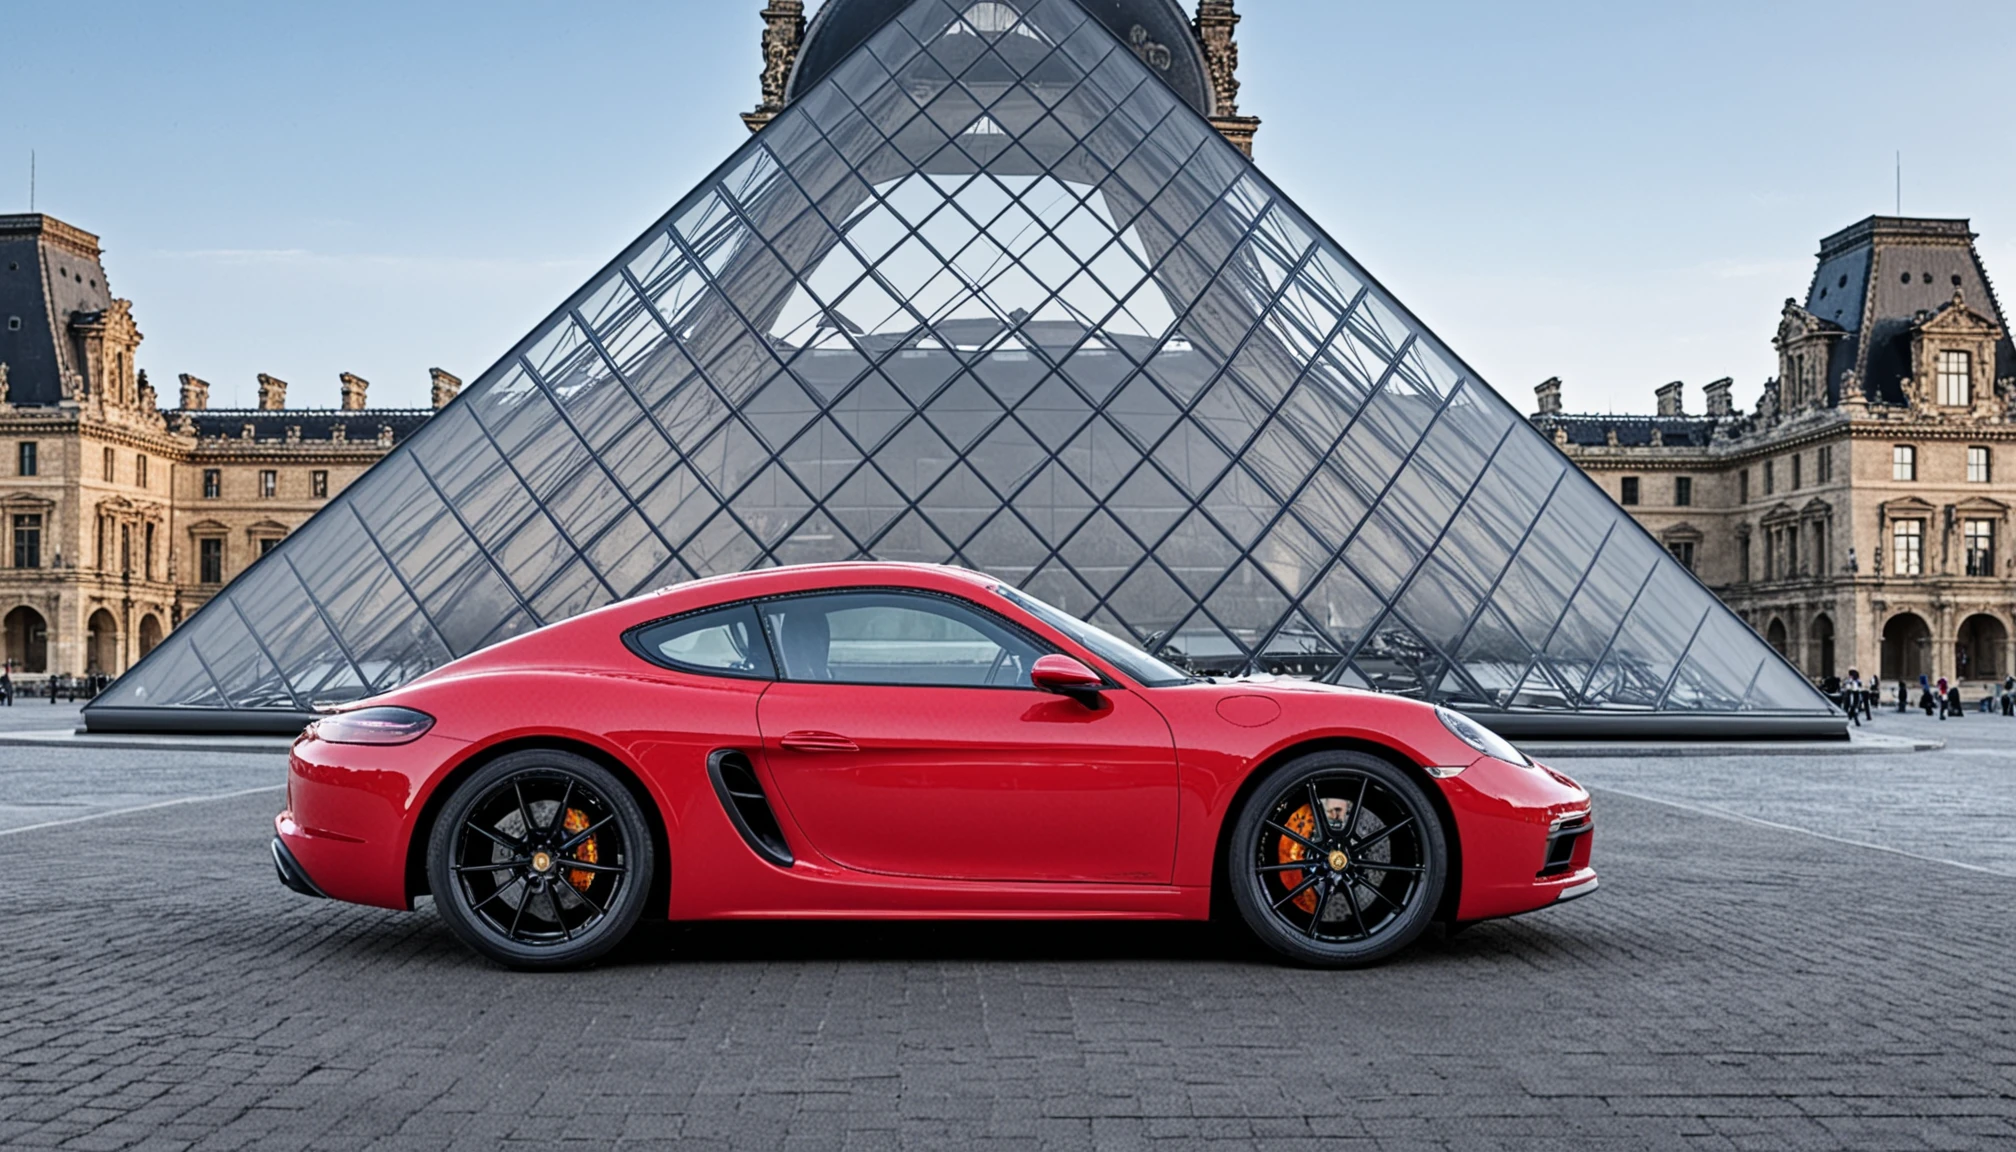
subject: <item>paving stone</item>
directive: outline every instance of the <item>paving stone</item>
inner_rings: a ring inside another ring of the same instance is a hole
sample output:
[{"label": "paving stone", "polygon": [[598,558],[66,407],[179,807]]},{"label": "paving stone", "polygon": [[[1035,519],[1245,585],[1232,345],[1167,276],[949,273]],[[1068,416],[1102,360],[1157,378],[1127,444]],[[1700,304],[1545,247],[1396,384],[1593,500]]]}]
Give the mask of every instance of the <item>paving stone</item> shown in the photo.
[{"label": "paving stone", "polygon": [[[2016,721],[1950,721],[1951,750],[1910,756],[1576,760],[1561,765],[1597,790],[1600,895],[1559,909],[1430,938],[1390,965],[1351,974],[1289,969],[1208,925],[651,925],[600,968],[568,976],[507,973],[464,953],[429,909],[404,915],[303,899],[276,885],[263,849],[277,793],[169,807],[0,837],[15,883],[0,888],[11,945],[0,965],[0,1146],[131,1149],[678,1148],[1556,1148],[1955,1148],[2016,1141],[2016,992],[2006,976],[2016,890]],[[0,830],[36,811],[96,814],[131,799],[206,796],[279,782],[277,764],[258,757],[0,747]]]}]

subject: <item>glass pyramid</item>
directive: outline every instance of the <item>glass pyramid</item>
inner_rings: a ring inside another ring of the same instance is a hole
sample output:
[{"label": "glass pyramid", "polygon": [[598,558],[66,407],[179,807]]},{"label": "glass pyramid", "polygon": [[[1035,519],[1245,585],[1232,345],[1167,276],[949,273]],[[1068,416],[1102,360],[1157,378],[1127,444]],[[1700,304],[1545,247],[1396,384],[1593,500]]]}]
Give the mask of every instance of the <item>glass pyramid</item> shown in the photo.
[{"label": "glass pyramid", "polygon": [[288,727],[315,705],[369,696],[506,637],[678,580],[763,566],[856,558],[958,563],[988,571],[1198,671],[1301,674],[1449,703],[1516,731],[1571,730],[1606,717],[1734,717],[1839,730],[1826,702],[1074,0],[915,0],[784,112],[458,399],[184,624],[86,710],[92,727]]}]

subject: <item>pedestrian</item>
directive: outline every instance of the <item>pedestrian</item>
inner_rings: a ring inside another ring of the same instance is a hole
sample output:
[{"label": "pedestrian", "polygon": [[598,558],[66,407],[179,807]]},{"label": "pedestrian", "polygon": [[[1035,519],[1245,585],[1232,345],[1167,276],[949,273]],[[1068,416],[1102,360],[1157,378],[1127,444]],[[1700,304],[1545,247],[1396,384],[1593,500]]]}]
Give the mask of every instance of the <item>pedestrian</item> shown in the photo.
[{"label": "pedestrian", "polygon": [[1947,717],[1948,693],[1948,679],[1941,675],[1933,685],[1938,717],[1943,722]]},{"label": "pedestrian", "polygon": [[1848,714],[1858,727],[1860,724],[1860,718],[1866,706],[1866,701],[1863,684],[1857,669],[1851,667],[1844,682],[1844,700]]},{"label": "pedestrian", "polygon": [[1926,674],[1921,674],[1918,678],[1919,704],[1927,717],[1934,715],[1935,704],[1932,693],[1932,687],[1929,678]]},{"label": "pedestrian", "polygon": [[1900,674],[1897,684],[1897,711],[1901,714],[1908,711],[1908,683]]},{"label": "pedestrian", "polygon": [[2016,716],[2016,675],[2012,675],[2004,679],[2001,699],[2002,713],[2005,717]]},{"label": "pedestrian", "polygon": [[11,668],[0,668],[0,705],[12,707],[14,693],[14,687],[11,677]]},{"label": "pedestrian", "polygon": [[1954,718],[1960,718],[1964,711],[1963,701],[1959,684],[1956,680],[1948,689],[1947,698],[1948,710]]}]

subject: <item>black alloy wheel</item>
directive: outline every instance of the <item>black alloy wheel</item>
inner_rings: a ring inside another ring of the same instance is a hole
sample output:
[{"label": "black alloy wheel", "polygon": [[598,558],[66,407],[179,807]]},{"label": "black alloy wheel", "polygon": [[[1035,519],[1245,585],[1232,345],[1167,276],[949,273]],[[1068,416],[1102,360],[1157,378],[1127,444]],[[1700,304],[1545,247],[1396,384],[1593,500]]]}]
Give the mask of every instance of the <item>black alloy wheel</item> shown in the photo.
[{"label": "black alloy wheel", "polygon": [[558,751],[530,750],[507,755],[485,766],[457,787],[437,818],[429,841],[428,874],[437,909],[457,937],[477,952],[507,966],[529,969],[569,968],[592,961],[620,943],[641,916],[654,865],[650,828],[630,791],[610,771],[580,756]]},{"label": "black alloy wheel", "polygon": [[1447,853],[1442,826],[1421,786],[1395,765],[1368,754],[1341,751],[1306,754],[1275,769],[1256,788],[1237,817],[1228,844],[1227,877],[1245,924],[1267,945],[1291,959],[1316,966],[1359,966],[1384,960],[1413,942],[1430,924],[1445,885]]}]

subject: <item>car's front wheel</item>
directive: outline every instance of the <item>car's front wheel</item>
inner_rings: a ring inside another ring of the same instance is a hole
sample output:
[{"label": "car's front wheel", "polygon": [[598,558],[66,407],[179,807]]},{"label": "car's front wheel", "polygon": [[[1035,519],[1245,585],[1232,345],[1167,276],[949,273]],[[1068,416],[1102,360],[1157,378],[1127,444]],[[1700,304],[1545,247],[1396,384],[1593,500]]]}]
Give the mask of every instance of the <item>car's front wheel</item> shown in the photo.
[{"label": "car's front wheel", "polygon": [[529,969],[567,968],[591,962],[619,944],[641,916],[655,865],[649,824],[632,794],[611,771],[578,755],[559,751],[529,750],[509,754],[481,768],[457,786],[434,823],[427,856],[430,886],[440,915],[459,939],[479,953],[507,966]]},{"label": "car's front wheel", "polygon": [[1232,894],[1246,924],[1266,945],[1297,961],[1318,966],[1358,966],[1386,959],[1418,938],[1433,918],[1445,884],[1447,855],[1442,826],[1423,789],[1399,767],[1370,755],[1347,750],[1304,754],[1272,770],[1253,791],[1234,821],[1225,861]]}]

